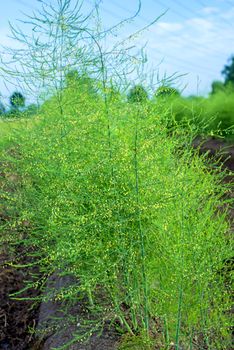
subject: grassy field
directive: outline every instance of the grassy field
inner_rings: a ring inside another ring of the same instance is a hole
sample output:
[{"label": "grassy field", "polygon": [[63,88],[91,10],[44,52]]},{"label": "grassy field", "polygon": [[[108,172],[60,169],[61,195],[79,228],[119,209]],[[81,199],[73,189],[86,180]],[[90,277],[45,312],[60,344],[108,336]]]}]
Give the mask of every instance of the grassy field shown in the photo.
[{"label": "grassy field", "polygon": [[[22,118],[16,119],[6,119],[0,118],[0,150],[2,150],[5,148],[15,140],[15,136],[13,136],[19,132],[20,132],[31,125],[32,125],[32,121],[27,119]],[[35,123],[37,118],[33,118],[33,123]]]},{"label": "grassy field", "polygon": [[10,135],[11,133],[14,128],[18,126],[21,122],[21,121],[14,122],[16,121],[11,122],[7,122],[2,119],[0,119],[0,147],[4,147],[3,146],[8,139],[9,141]]}]

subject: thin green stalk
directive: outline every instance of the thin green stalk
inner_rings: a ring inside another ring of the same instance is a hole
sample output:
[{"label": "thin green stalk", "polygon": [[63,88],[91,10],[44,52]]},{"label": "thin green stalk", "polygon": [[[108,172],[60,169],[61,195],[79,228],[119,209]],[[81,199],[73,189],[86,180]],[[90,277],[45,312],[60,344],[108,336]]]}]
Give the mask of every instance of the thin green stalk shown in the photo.
[{"label": "thin green stalk", "polygon": [[89,302],[92,309],[94,307],[94,303],[91,289],[90,288],[89,286],[88,288],[88,292],[87,290]]},{"label": "thin green stalk", "polygon": [[134,161],[135,181],[136,201],[137,207],[136,211],[137,217],[138,227],[140,239],[140,246],[141,262],[142,276],[143,282],[144,304],[144,326],[147,332],[149,331],[149,325],[148,304],[148,291],[146,274],[145,267],[145,239],[144,234],[142,228],[141,219],[140,204],[139,183],[139,172],[138,167],[139,169],[138,160],[138,141],[139,137],[138,132],[138,113],[137,113],[135,130],[134,149]]},{"label": "thin green stalk", "polygon": [[[111,174],[115,193],[116,203],[117,201],[117,197],[116,182],[114,173],[113,156],[112,152],[111,135],[111,128],[110,121],[109,106],[107,96],[107,86],[106,82],[107,80],[104,59],[102,49],[99,43],[96,39],[97,38],[93,37],[91,33],[90,34],[95,43],[98,48],[98,49],[100,56],[101,67],[102,83],[104,94],[105,115],[108,122],[107,128],[108,130],[108,139],[109,157],[111,164]],[[137,322],[136,311],[133,306],[134,306],[134,298],[130,297],[131,317],[134,329],[136,330],[137,328]],[[122,224],[121,224],[119,207],[118,205],[117,211],[120,227],[120,236],[122,239],[124,238],[122,228]],[[123,263],[124,273],[127,277],[128,275],[128,265],[125,258],[125,254],[123,258]],[[124,318],[124,317],[119,316],[125,321],[123,321],[129,332],[132,333],[132,331],[129,326],[126,322]],[[126,284],[126,288],[130,287],[128,286],[130,285]],[[120,242],[121,247],[122,246],[122,242]],[[118,310],[120,310],[119,307]]]},{"label": "thin green stalk", "polygon": [[125,318],[121,310],[120,309],[119,304],[114,295],[112,295],[112,297],[115,307],[118,312],[117,316],[122,324],[124,324],[128,332],[132,335],[134,335],[134,334],[131,328]]},{"label": "thin green stalk", "polygon": [[191,328],[190,335],[190,341],[189,350],[193,350],[193,331]]},{"label": "thin green stalk", "polygon": [[169,350],[170,344],[169,332],[168,327],[167,318],[165,315],[164,319],[164,323],[165,335],[166,349]]},{"label": "thin green stalk", "polygon": [[176,336],[175,340],[176,350],[179,350],[179,339],[180,333],[181,317],[182,302],[183,298],[183,292],[182,283],[180,286],[179,296],[178,307],[177,321],[176,332]]},{"label": "thin green stalk", "polygon": [[[183,252],[184,246],[184,238],[185,240],[184,233],[184,199],[182,196],[181,201],[182,201],[181,206],[181,216],[180,235],[180,252],[181,258],[180,256],[181,264],[181,273],[180,277],[181,281],[180,282],[179,292],[178,309],[177,316],[176,335],[175,342],[176,350],[179,350],[179,342],[180,332],[181,320],[181,316],[183,297],[183,289],[184,261],[184,250]],[[185,188],[184,185],[183,188]]]}]

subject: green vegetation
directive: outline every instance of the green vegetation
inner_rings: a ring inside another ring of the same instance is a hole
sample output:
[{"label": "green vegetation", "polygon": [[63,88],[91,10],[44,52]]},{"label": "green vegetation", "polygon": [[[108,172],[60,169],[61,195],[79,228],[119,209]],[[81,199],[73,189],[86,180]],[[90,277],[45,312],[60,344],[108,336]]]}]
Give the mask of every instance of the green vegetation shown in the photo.
[{"label": "green vegetation", "polygon": [[161,86],[156,90],[155,97],[158,98],[165,98],[178,96],[180,95],[177,89],[173,88],[174,87],[166,86],[163,85]]},{"label": "green vegetation", "polygon": [[1,101],[0,102],[0,116],[2,116],[5,112],[5,107]]},{"label": "green vegetation", "polygon": [[225,85],[230,84],[228,83],[234,84],[234,56],[231,56],[229,59],[230,64],[229,65],[225,65],[223,70],[222,73],[224,75],[225,81]]},{"label": "green vegetation", "polygon": [[128,96],[128,100],[130,103],[135,102],[144,102],[148,99],[148,95],[146,90],[145,90],[143,86],[139,85],[137,85],[130,89]]},{"label": "green vegetation", "polygon": [[171,119],[171,123],[175,121],[183,125],[189,124],[194,126],[195,129],[199,129],[200,134],[203,135],[220,136],[226,138],[233,138],[234,124],[234,92],[228,87],[213,94],[206,98],[200,97],[187,98],[180,96],[166,96],[160,98],[156,98],[154,103],[161,105],[161,110],[166,112]]},{"label": "green vegetation", "polygon": [[[215,136],[222,137],[226,139],[233,139],[234,123],[234,91],[232,83],[225,86],[222,82],[216,82],[212,83],[212,91],[209,97],[182,97],[175,88],[162,86],[157,89],[153,98],[149,99],[147,92],[140,84],[130,89],[127,98],[128,102],[144,102],[149,101],[149,106],[154,106],[164,114],[166,114],[170,125],[175,122],[185,126],[186,124],[193,125],[197,132],[204,136]],[[73,84],[74,91],[79,84],[84,88],[98,98],[97,89],[92,79],[85,75],[71,77],[75,72],[66,74],[66,86],[70,88]],[[37,105],[31,104],[21,112],[17,107],[7,112],[2,108],[2,118],[14,118],[16,117],[27,118],[32,116],[39,111]],[[112,91],[112,99],[125,99],[124,95],[118,92],[118,89]]]},{"label": "green vegetation", "polygon": [[21,119],[6,121],[4,119],[0,119],[0,150],[2,150],[12,143],[15,139],[15,133],[17,130],[21,130],[27,122],[27,121]]},{"label": "green vegetation", "polygon": [[[79,282],[57,292],[56,299],[64,302],[75,303],[85,297],[88,301],[88,308],[93,314],[93,327],[105,320],[111,321],[124,336],[119,349],[152,349],[156,346],[169,350],[171,341],[177,350],[184,348],[193,349],[193,340],[199,338],[199,349],[230,349],[230,325],[229,312],[231,305],[229,290],[225,277],[221,272],[226,260],[232,257],[226,195],[227,185],[222,184],[224,175],[218,163],[212,169],[206,156],[200,156],[192,147],[192,142],[199,133],[221,132],[226,134],[233,121],[233,96],[220,91],[206,99],[191,100],[180,97],[175,89],[167,87],[149,101],[147,91],[138,84],[126,95],[126,75],[130,54],[124,59],[125,50],[118,51],[117,63],[113,61],[117,51],[103,52],[99,43],[106,35],[89,31],[88,26],[76,31],[69,0],[59,1],[56,26],[45,32],[54,43],[46,46],[46,50],[53,50],[47,61],[47,70],[40,70],[40,56],[36,62],[39,66],[34,72],[31,82],[36,84],[48,74],[49,86],[46,99],[30,123],[19,123],[10,141],[21,151],[12,154],[2,151],[3,155],[22,183],[17,194],[18,212],[13,225],[23,222],[30,222],[30,227],[25,234],[14,232],[13,245],[20,244],[27,248],[45,278],[55,272],[76,277]],[[74,57],[73,38],[84,45]],[[37,44],[37,52],[43,52],[44,44],[33,34]],[[9,121],[1,122],[4,127],[3,136],[7,138]],[[90,41],[97,50],[89,53]],[[120,68],[123,61],[125,70],[122,76]],[[160,323],[161,333],[154,329]],[[76,333],[73,338],[79,340],[80,334]],[[223,101],[224,97],[228,100],[224,107]],[[41,280],[33,285],[41,286]],[[30,73],[33,66],[32,61],[29,67]],[[46,93],[44,83],[42,93]]]},{"label": "green vegetation", "polygon": [[17,109],[21,108],[25,106],[25,98],[21,93],[16,91],[16,92],[13,93],[10,98],[10,103],[13,109],[19,110]]},{"label": "green vegetation", "polygon": [[[228,317],[224,315],[229,303],[222,276],[218,272],[231,253],[227,233],[229,229],[225,213],[216,213],[217,207],[222,206],[225,188],[220,185],[221,175],[209,173],[203,159],[194,154],[190,146],[193,136],[177,126],[169,137],[165,122],[166,115],[150,110],[148,103],[134,106],[118,101],[108,105],[111,120],[106,118],[106,105],[102,99],[98,100],[80,88],[73,95],[72,88],[63,93],[64,116],[58,115],[56,98],[47,101],[42,110],[40,119],[34,128],[20,130],[17,140],[22,155],[15,160],[19,175],[22,179],[22,189],[19,200],[20,220],[30,221],[34,227],[20,243],[34,248],[35,262],[46,275],[56,270],[75,275],[80,281],[79,285],[72,285],[56,298],[75,300],[77,296],[89,295],[90,306],[106,317],[104,310],[108,309],[108,317],[113,320],[118,319],[123,330],[136,335],[141,331],[150,332],[151,319],[157,317],[165,326],[165,334],[176,343],[187,344],[190,338],[201,332],[204,336],[204,347],[228,349]],[[106,302],[100,300],[100,289]],[[129,312],[123,311],[123,305],[127,305]]]},{"label": "green vegetation", "polygon": [[25,107],[25,98],[21,92],[16,91],[10,96],[9,100],[9,104],[10,108],[7,110],[3,103],[2,104],[0,100],[0,119],[7,119],[24,118],[36,113],[36,109],[32,110],[32,106],[34,106],[35,105],[30,105],[27,107]]}]

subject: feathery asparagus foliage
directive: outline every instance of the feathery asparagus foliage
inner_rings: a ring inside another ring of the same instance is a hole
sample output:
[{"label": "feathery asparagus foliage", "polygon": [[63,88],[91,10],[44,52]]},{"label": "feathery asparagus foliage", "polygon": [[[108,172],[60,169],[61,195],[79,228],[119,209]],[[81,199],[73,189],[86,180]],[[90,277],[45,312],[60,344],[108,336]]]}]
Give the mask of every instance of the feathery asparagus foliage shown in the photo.
[{"label": "feathery asparagus foliage", "polygon": [[[202,158],[194,155],[190,147],[191,137],[177,127],[169,137],[165,124],[165,117],[150,112],[147,104],[134,106],[121,102],[111,104],[109,111],[111,118],[111,160],[109,150],[108,121],[105,116],[105,103],[81,91],[76,93],[76,103],[66,109],[67,119],[58,117],[53,99],[46,103],[41,119],[34,129],[24,133],[21,142],[22,157],[18,166],[22,173],[24,189],[22,193],[23,215],[33,222],[33,230],[24,244],[36,246],[35,260],[48,273],[57,270],[77,276],[81,283],[64,291],[58,298],[73,298],[79,294],[89,294],[93,305],[100,305],[98,290],[103,291],[111,318],[120,320],[123,327],[133,334],[143,330],[149,330],[152,317],[167,318],[169,338],[175,340],[179,349],[179,342],[191,336],[190,329],[207,334],[212,345],[218,348],[220,339],[228,334],[228,317],[224,315],[228,307],[228,294],[225,290],[219,271],[223,262],[231,254],[228,239],[228,225],[225,212],[216,213],[225,190],[220,184],[220,176],[208,172]],[[66,131],[66,135],[61,135],[60,122]],[[67,90],[63,97],[65,102],[71,92]],[[224,341],[219,348],[228,348]]]},{"label": "feathery asparagus foliage", "polygon": [[[17,237],[20,243],[34,248],[35,262],[46,275],[57,271],[77,277],[80,282],[57,292],[56,299],[73,301],[82,296],[88,296],[90,309],[113,321],[117,320],[122,331],[127,331],[137,343],[137,336],[149,338],[156,319],[165,324],[165,346],[169,348],[169,341],[173,340],[178,350],[181,344],[191,344],[191,339],[201,332],[204,337],[204,347],[222,349],[228,349],[230,345],[228,333],[229,321],[227,311],[230,305],[229,296],[220,271],[224,260],[230,257],[229,227],[226,210],[217,211],[224,203],[225,186],[221,185],[222,174],[214,173],[205,166],[205,157],[198,157],[191,148],[194,131],[187,131],[175,123],[168,134],[168,117],[160,107],[147,101],[126,104],[121,94],[112,93],[123,90],[126,76],[120,69],[126,51],[120,49],[115,61],[116,47],[108,54],[99,42],[107,35],[99,30],[96,34],[86,26],[77,28],[68,6],[70,1],[59,1],[59,14],[51,24],[51,29],[43,34],[51,36],[52,43],[42,44],[34,38],[41,54],[45,51],[48,57],[45,70],[41,65],[45,56],[34,59],[40,66],[33,72],[31,61],[26,65],[28,76],[38,77],[38,88],[41,92],[46,86],[43,82],[44,77],[56,85],[48,85],[48,95],[52,95],[41,107],[39,116],[34,126],[20,131],[17,136],[17,143],[20,148],[20,156],[14,160],[22,180],[22,186],[19,196],[19,220],[29,220],[32,224],[31,230],[23,240]],[[81,40],[81,49],[74,54],[68,40]],[[81,67],[76,78],[66,74]],[[48,10],[53,11],[53,7],[45,8],[45,19],[48,23]],[[130,72],[131,61],[128,54],[127,66]],[[93,43],[91,54],[86,45]],[[89,64],[82,68],[88,57]],[[89,77],[93,88],[89,90]],[[73,61],[69,65],[70,53]],[[75,29],[74,36],[68,36]]]}]

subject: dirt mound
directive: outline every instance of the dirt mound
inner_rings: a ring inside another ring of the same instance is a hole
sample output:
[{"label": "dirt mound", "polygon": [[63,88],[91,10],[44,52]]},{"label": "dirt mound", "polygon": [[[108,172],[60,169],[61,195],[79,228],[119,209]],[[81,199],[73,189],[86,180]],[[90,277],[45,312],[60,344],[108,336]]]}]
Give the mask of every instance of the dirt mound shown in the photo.
[{"label": "dirt mound", "polygon": [[15,175],[8,163],[0,163],[0,229],[1,233],[0,242],[0,350],[21,350],[32,349],[33,340],[32,331],[36,325],[39,305],[35,304],[35,300],[27,300],[30,298],[35,298],[41,293],[33,289],[28,289],[14,297],[13,295],[25,288],[26,283],[33,280],[32,274],[37,274],[37,268],[33,267],[29,268],[15,268],[11,266],[12,263],[24,265],[31,262],[28,256],[28,252],[22,245],[14,248],[14,253],[12,254],[12,249],[8,240],[10,236],[19,234],[22,235],[26,234],[28,222],[23,222],[16,227],[10,228],[14,220],[12,213],[15,215],[15,209],[10,208],[6,198],[12,198],[20,181],[19,176]]},{"label": "dirt mound", "polygon": [[[30,328],[34,330],[37,320],[38,308],[33,300],[16,300],[11,295],[23,289],[27,280],[31,279],[28,270],[18,269],[9,267],[5,264],[1,264],[0,271],[0,350],[21,350],[32,349],[32,336],[30,333]],[[40,293],[32,289],[28,289],[28,290],[20,294],[20,298],[34,298]],[[7,257],[1,256],[1,260],[5,259],[5,263],[7,261]]]},{"label": "dirt mound", "polygon": [[[50,296],[49,301],[41,303],[38,321],[37,330],[38,338],[42,337],[44,340],[42,345],[41,343],[41,350],[46,350],[55,349],[69,343],[69,350],[115,350],[120,340],[120,335],[115,329],[114,325],[107,321],[103,324],[94,329],[96,321],[94,316],[90,311],[88,307],[88,300],[82,298],[71,305],[68,303],[62,303],[56,299],[56,295],[60,290],[65,288],[68,286],[79,284],[79,281],[73,277],[67,275],[63,276],[58,273],[54,273],[48,278],[46,288],[44,292],[44,298],[48,295]],[[85,342],[77,340],[85,337],[85,338],[89,339]]]},{"label": "dirt mound", "polygon": [[208,152],[210,156],[221,159],[221,160],[224,164],[224,167],[228,168],[229,170],[234,171],[234,144],[228,143],[221,139],[212,138],[204,139],[203,139],[199,137],[194,140],[193,145],[195,148],[199,148],[199,150],[200,154]]}]

